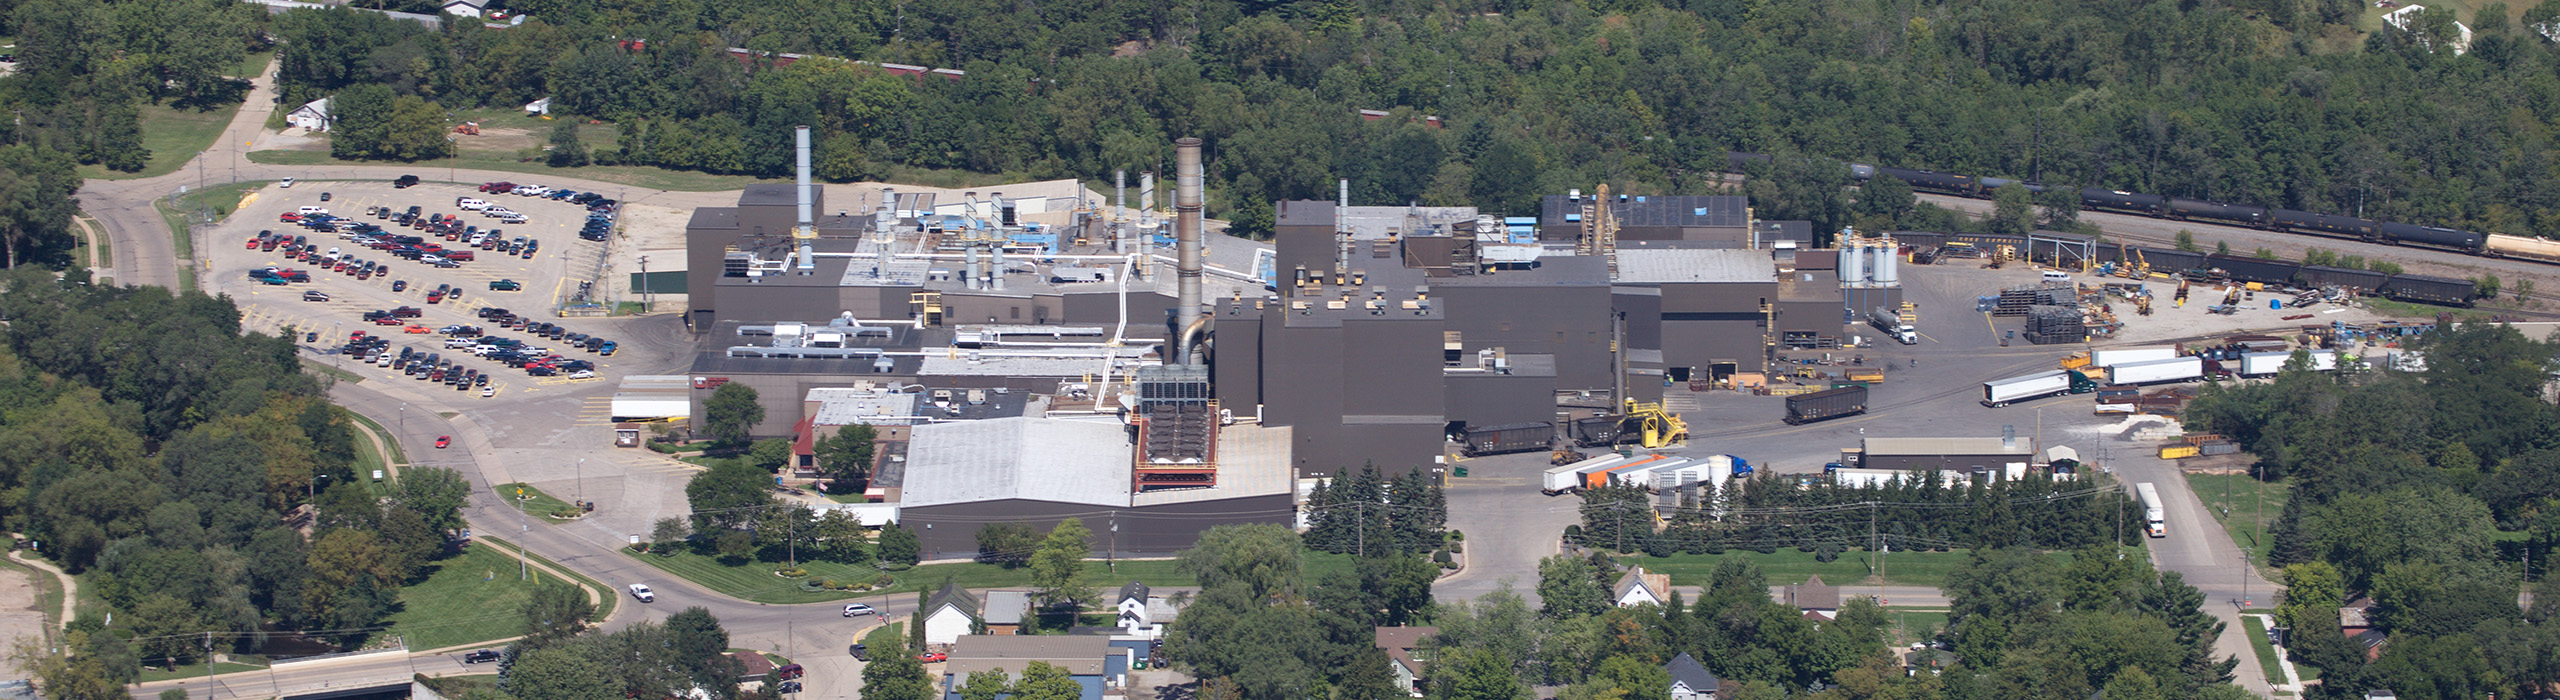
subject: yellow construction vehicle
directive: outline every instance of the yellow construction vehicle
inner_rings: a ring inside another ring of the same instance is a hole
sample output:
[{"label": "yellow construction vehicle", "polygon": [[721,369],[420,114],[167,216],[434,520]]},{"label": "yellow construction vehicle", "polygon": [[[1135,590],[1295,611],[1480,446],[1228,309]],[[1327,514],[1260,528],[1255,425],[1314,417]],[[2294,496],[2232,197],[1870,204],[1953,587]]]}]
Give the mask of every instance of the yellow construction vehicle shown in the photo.
[{"label": "yellow construction vehicle", "polygon": [[2150,271],[2150,266],[2140,250],[2128,248],[2131,252],[2131,261],[2118,267],[2118,274],[2127,279],[2139,280],[2148,278]]},{"label": "yellow construction vehicle", "polygon": [[1625,401],[1627,418],[1639,423],[1640,427],[1637,432],[1643,447],[1650,449],[1666,447],[1687,440],[1688,428],[1682,419],[1666,410],[1661,403],[1640,403],[1630,399]]},{"label": "yellow construction vehicle", "polygon": [[2066,370],[2077,369],[2088,366],[2091,361],[2091,352],[2081,351],[2066,357],[2059,363],[2059,369]]}]

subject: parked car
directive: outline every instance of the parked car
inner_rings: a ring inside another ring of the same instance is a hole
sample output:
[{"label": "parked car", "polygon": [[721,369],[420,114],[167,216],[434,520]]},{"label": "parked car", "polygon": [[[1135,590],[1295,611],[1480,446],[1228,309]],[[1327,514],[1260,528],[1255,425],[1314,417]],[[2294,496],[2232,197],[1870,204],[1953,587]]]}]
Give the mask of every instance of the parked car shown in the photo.
[{"label": "parked car", "polygon": [[488,288],[492,291],[518,291],[522,289],[522,284],[511,279],[501,279],[489,283]]},{"label": "parked car", "polygon": [[418,177],[414,175],[403,175],[396,179],[392,183],[395,188],[405,188],[417,185],[420,181]]},{"label": "parked car", "polygon": [[649,603],[654,602],[654,593],[646,584],[635,583],[629,585],[627,588],[634,598],[644,603]]},{"label": "parked car", "polygon": [[392,291],[397,292],[404,292],[407,287],[407,284],[405,280],[395,280],[392,285]]},{"label": "parked car", "polygon": [[856,643],[849,646],[849,655],[859,661],[868,661],[867,645],[860,643]]},{"label": "parked car", "polygon": [[[502,655],[499,651],[490,649],[483,649],[469,652],[464,655],[462,661],[467,664],[474,664],[499,661]],[[414,180],[413,177],[404,176],[404,178]]]},{"label": "parked car", "polygon": [[319,200],[323,202],[327,202],[332,200],[332,193],[323,191],[321,194]]},{"label": "parked car", "polygon": [[295,182],[295,178],[289,177],[280,179],[280,188],[291,188]]},{"label": "parked car", "polygon": [[786,694],[797,694],[803,692],[803,685],[801,681],[795,680],[789,680],[778,683],[776,687],[776,692]]},{"label": "parked car", "polygon": [[947,661],[947,654],[940,652],[925,652],[917,655],[918,661],[925,663],[937,663]]},{"label": "parked car", "polygon": [[330,301],[329,295],[325,293],[317,291],[305,291],[302,296],[302,300],[308,302],[325,302]]},{"label": "parked car", "polygon": [[876,610],[871,605],[855,603],[846,605],[843,611],[843,617],[869,616],[878,614]]}]

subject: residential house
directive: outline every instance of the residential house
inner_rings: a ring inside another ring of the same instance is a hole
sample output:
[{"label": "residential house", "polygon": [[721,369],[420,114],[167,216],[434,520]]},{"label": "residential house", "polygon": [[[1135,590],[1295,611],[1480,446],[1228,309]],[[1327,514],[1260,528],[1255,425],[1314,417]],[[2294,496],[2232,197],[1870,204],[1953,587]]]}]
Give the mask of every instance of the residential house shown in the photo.
[{"label": "residential house", "polygon": [[483,16],[484,0],[446,0],[441,6],[443,13],[464,17],[479,18]]},{"label": "residential house", "polygon": [[286,120],[292,126],[312,131],[328,131],[330,123],[330,106],[332,99],[325,97],[305,104],[287,115]]},{"label": "residential house", "polygon": [[985,593],[982,615],[985,635],[1012,635],[1021,634],[1021,628],[1030,622],[1031,601],[1029,592],[1014,590],[996,590]]},{"label": "residential house", "polygon": [[1152,595],[1151,588],[1142,583],[1132,582],[1119,590],[1115,606],[1117,613],[1116,624],[1124,635],[1150,639],[1160,639],[1166,627],[1178,613],[1178,608],[1165,598]]},{"label": "residential house", "polygon": [[1670,593],[1669,576],[1665,574],[1647,572],[1643,567],[1629,567],[1613,588],[1613,598],[1618,607],[1627,607],[1647,603],[1661,605],[1668,601]]},{"label": "residential house", "polygon": [[1437,627],[1379,627],[1374,630],[1374,644],[1388,655],[1392,672],[1398,687],[1405,689],[1410,697],[1423,698],[1422,681],[1425,677],[1426,666],[1417,654],[1417,648],[1421,641],[1437,634]]},{"label": "residential house", "polygon": [[1682,652],[1663,667],[1670,677],[1669,697],[1673,700],[1717,700],[1720,680],[1688,653]]},{"label": "residential house", "polygon": [[1004,672],[1010,680],[1020,680],[1032,662],[1044,662],[1062,669],[1083,688],[1079,700],[1102,700],[1105,687],[1115,685],[1128,672],[1127,651],[1113,648],[1109,637],[1092,635],[1031,635],[1015,636],[963,635],[952,645],[944,671],[944,700],[959,700],[961,688],[972,674],[987,671]]},{"label": "residential house", "polygon": [[1805,617],[1829,620],[1837,618],[1841,602],[1841,593],[1838,587],[1825,584],[1817,574],[1802,584],[1786,586],[1784,592],[1785,604],[1798,609]]},{"label": "residential house", "polygon": [[2387,640],[2387,634],[2377,628],[2369,619],[2369,610],[2375,603],[2369,598],[2360,598],[2339,609],[2341,631],[2362,647],[2369,662],[2378,659]]},{"label": "residential house", "polygon": [[929,598],[924,608],[924,639],[927,644],[953,644],[961,637],[969,634],[981,624],[984,606],[977,597],[954,584],[948,584]]}]

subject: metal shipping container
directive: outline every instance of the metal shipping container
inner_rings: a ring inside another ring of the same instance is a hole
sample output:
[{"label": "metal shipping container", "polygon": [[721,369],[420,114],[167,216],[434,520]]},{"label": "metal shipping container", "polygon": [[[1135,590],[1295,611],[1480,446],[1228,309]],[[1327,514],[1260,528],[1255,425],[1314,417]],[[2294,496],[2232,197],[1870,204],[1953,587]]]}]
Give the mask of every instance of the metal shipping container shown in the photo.
[{"label": "metal shipping container", "polygon": [[2203,371],[2203,359],[2195,357],[2182,357],[2165,360],[2120,364],[2110,368],[2110,379],[2118,384],[2131,385],[2189,381],[2201,378]]},{"label": "metal shipping container", "polygon": [[2468,280],[2463,280],[2412,275],[2395,275],[2386,282],[2381,291],[2384,296],[2397,300],[2419,301],[2468,307],[2476,294],[2476,284]]},{"label": "metal shipping container", "polygon": [[1482,427],[1469,426],[1463,429],[1461,437],[1463,453],[1468,456],[1480,456],[1546,449],[1551,446],[1554,433],[1552,423],[1536,422]]},{"label": "metal shipping container", "polygon": [[2240,451],[2237,443],[2226,441],[2216,441],[2199,444],[2200,454],[2209,456],[2235,454]]},{"label": "metal shipping container", "polygon": [[2291,284],[2300,269],[2300,264],[2275,260],[2266,260],[2250,257],[2217,254],[2208,256],[2208,266],[2225,271],[2234,280],[2267,284]]},{"label": "metal shipping container", "polygon": [[2061,394],[2071,390],[2072,376],[2070,371],[2054,370],[1990,381],[1983,384],[1984,394],[1983,404],[1990,407],[2001,407],[2017,401]]},{"label": "metal shipping container", "polygon": [[1854,386],[1786,397],[1786,414],[1783,420],[1792,425],[1863,413],[1866,409],[1868,390],[1865,386]]},{"label": "metal shipping container", "polygon": [[2169,346],[2122,348],[2095,350],[2091,352],[2091,365],[2103,368],[2120,364],[2171,359],[2177,357],[2177,349]]}]

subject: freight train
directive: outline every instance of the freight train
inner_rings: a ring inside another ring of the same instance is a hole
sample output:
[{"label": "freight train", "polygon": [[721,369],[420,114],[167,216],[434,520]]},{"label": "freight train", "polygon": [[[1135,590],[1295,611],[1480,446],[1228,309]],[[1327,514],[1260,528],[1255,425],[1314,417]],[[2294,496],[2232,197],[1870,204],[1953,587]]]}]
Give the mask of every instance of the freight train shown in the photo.
[{"label": "freight train", "polygon": [[[2078,190],[2083,209],[2120,212],[2177,220],[2206,220],[2223,224],[2356,240],[2372,243],[2418,246],[2490,257],[2512,257],[2560,263],[2560,241],[2496,234],[2486,235],[2469,231],[2242,204],[2229,204],[2179,197],[2092,188]],[[2015,183],[2032,192],[2045,192],[2049,186],[2028,181],[1851,163],[1849,167],[1853,178],[1863,182],[1880,175],[1901,179],[1916,189],[1976,198],[1989,198],[1996,189]],[[1729,170],[1743,173],[1749,163],[1769,161],[1768,155],[1729,151]]]}]

